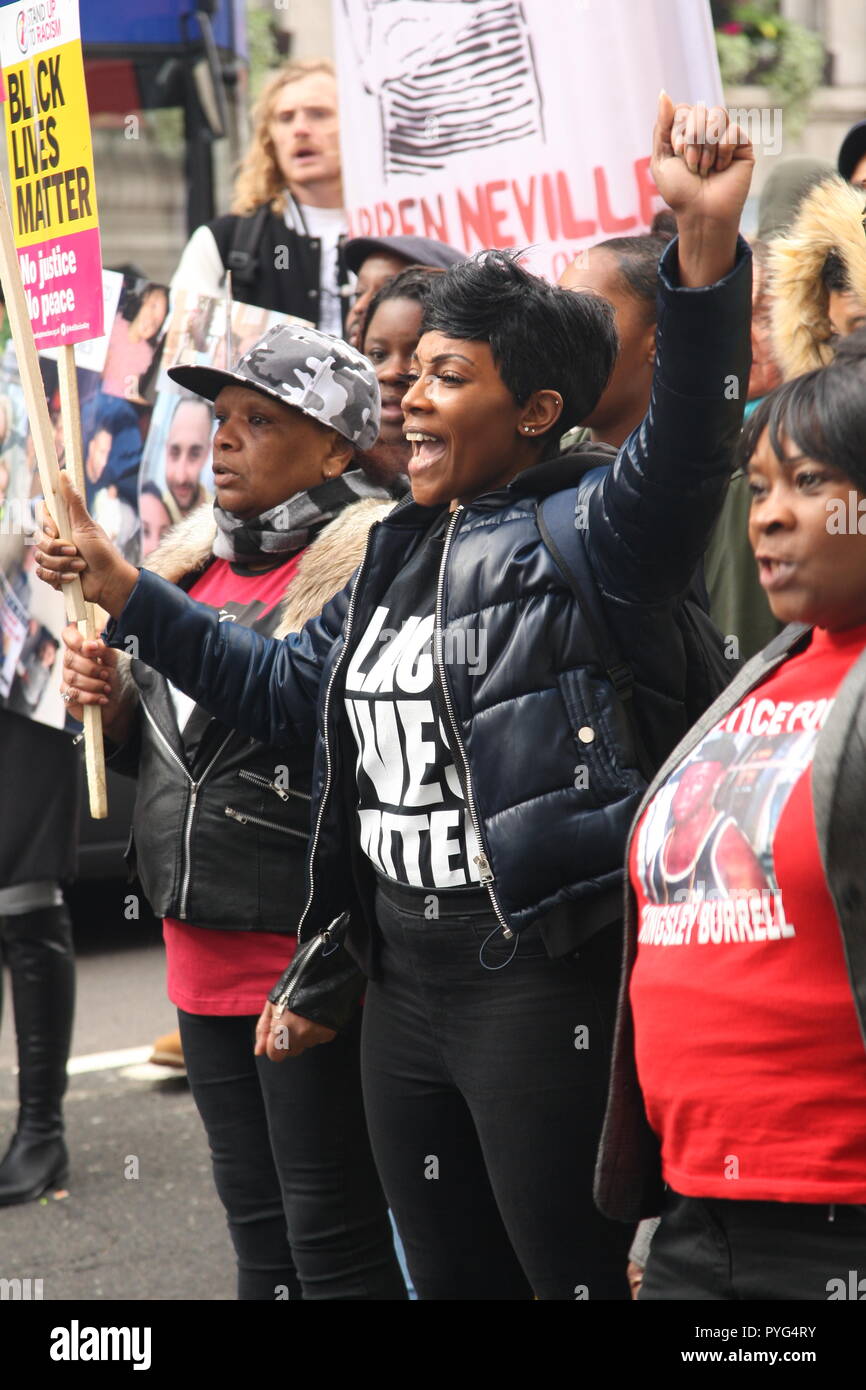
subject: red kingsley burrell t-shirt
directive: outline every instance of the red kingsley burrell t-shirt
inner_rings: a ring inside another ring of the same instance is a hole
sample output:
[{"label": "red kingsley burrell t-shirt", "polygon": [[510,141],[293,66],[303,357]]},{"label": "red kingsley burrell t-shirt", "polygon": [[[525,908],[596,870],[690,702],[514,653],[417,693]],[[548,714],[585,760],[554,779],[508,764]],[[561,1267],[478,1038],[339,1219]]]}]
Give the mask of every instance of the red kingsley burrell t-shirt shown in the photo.
[{"label": "red kingsley burrell t-shirt", "polygon": [[[259,1014],[270,989],[290,962],[297,946],[296,936],[276,933],[207,929],[169,918],[163,920],[167,960],[167,991],[170,1001],[187,1013],[226,1016]],[[300,552],[284,563],[264,572],[247,571],[224,560],[216,560],[190,590],[190,597],[225,612],[226,619],[249,624],[266,616],[282,599],[301,558]],[[194,705],[182,695],[175,698],[181,724]]]},{"label": "red kingsley burrell t-shirt", "polygon": [[815,1203],[866,1203],[866,1049],[859,1030],[837,917],[820,862],[811,795],[811,766],[816,740],[831,711],[839,685],[866,645],[866,626],[834,634],[816,629],[808,648],[782,665],[709,733],[653,798],[632,839],[628,869],[638,901],[638,951],[630,988],[634,1015],[637,1066],[649,1121],[661,1141],[664,1180],[685,1196]]}]

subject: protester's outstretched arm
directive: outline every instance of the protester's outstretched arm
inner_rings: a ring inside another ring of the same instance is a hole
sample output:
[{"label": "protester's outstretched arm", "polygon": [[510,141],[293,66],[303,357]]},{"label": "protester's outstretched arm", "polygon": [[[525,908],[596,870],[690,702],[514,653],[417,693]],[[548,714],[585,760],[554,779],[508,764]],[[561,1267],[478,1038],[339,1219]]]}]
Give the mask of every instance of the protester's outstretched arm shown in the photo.
[{"label": "protester's outstretched arm", "polygon": [[656,356],[650,407],[643,423],[629,438],[590,501],[589,551],[602,591],[616,599],[637,603],[666,602],[686,588],[710,536],[727,486],[746,399],[750,362],[751,256],[737,232],[755,161],[751,145],[722,108],[677,107],[662,93],[654,136],[653,174],[662,195],[676,214],[679,233],[661,260]]},{"label": "protester's outstretched arm", "polygon": [[309,739],[314,732],[320,680],[325,661],[339,634],[348,604],[348,585],[300,633],[281,640],[270,639],[234,623],[221,623],[214,609],[192,600],[177,587],[126,562],[86,510],[83,500],[63,473],[61,477],[70,520],[71,537],[61,539],[53,522],[45,520],[36,555],[38,575],[56,588],[78,573],[87,599],[98,603],[116,620],[108,634],[110,643],[153,666],[222,722],[267,744],[278,745]]}]

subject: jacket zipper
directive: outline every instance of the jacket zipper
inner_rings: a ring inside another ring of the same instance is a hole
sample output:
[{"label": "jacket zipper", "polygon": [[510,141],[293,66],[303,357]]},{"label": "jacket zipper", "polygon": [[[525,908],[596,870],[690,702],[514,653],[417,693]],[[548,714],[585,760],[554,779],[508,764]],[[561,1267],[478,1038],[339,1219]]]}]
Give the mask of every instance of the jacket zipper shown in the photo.
[{"label": "jacket zipper", "polygon": [[[239,769],[238,774],[239,777],[261,787],[266,788],[271,790],[284,802],[288,801],[290,793],[286,790],[277,786],[275,782],[262,775],[243,769]],[[293,793],[296,795],[302,795],[299,793]]]},{"label": "jacket zipper", "polygon": [[184,821],[182,847],[182,876],[181,893],[178,916],[180,920],[185,920],[191,873],[191,856],[190,852],[191,832],[198,792],[208,774],[235,732],[230,732],[220,745],[197,781],[194,781],[185,764],[170,744],[143,700],[141,705],[147,718],[160,741],[180,769],[190,785],[190,797]]},{"label": "jacket zipper", "polygon": [[442,648],[442,624],[445,574],[450,547],[460,512],[464,509],[462,504],[456,507],[446,534],[437,585],[433,654],[434,663],[439,675],[443,696],[453,735],[463,766],[467,804],[480,852],[473,858],[480,870],[480,881],[487,889],[494,913],[500,925],[503,937],[508,940],[514,939],[514,932],[510,927],[498,901],[494,888],[495,878],[485,850],[475,803],[468,760],[456,720],[441,658]]},{"label": "jacket zipper", "polygon": [[224,809],[224,814],[242,824],[249,823],[277,831],[281,833],[296,836],[305,841],[309,838],[306,833],[248,813],[239,811],[227,805]]},{"label": "jacket zipper", "polygon": [[297,935],[299,944],[302,940],[302,929],[314,898],[314,862],[328,797],[331,789],[333,767],[329,738],[330,729],[329,724],[330,702],[334,684],[348,649],[357,598],[370,551],[370,535],[368,534],[364,557],[358,570],[347,613],[343,637],[343,647],[333,667],[328,683],[323,704],[322,719],[323,737],[326,766],[325,783],[319,803],[317,816],[308,854],[308,876],[309,884],[307,901],[298,923]]}]

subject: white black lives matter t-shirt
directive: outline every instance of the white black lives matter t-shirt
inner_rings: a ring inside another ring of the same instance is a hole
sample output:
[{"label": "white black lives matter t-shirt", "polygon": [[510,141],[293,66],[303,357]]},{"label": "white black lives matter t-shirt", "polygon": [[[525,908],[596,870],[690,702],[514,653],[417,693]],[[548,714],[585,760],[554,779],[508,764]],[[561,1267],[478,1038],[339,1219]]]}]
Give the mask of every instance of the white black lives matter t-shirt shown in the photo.
[{"label": "white black lives matter t-shirt", "polygon": [[436,589],[447,517],[432,529],[414,556],[388,590],[360,640],[346,672],[345,703],[358,750],[357,779],[361,846],[380,874],[420,891],[476,888],[481,874],[474,859],[480,852],[439,710],[433,655]]}]

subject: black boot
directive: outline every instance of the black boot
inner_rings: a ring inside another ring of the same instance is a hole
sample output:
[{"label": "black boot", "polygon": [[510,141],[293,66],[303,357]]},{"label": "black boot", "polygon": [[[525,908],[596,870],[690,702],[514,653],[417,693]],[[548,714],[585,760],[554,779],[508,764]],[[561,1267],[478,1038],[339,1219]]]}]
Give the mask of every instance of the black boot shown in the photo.
[{"label": "black boot", "polygon": [[51,1187],[62,1186],[68,1175],[68,1154],[63,1137],[62,1099],[67,1085],[66,1068],[71,1038],[75,985],[71,924],[65,904],[1,918],[0,922],[3,950],[11,974],[19,1066],[19,1113],[17,1130],[0,1168],[0,1207],[37,1199]]}]

